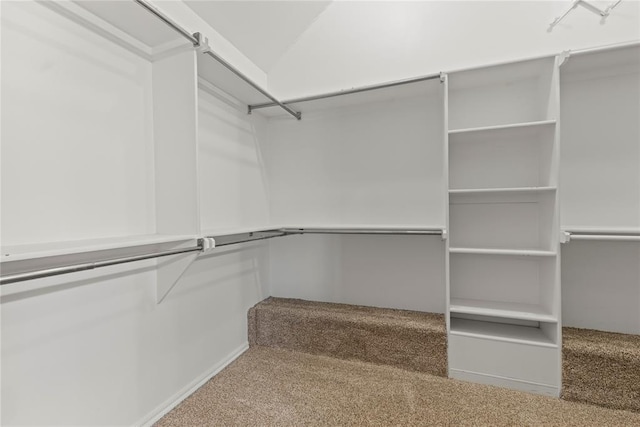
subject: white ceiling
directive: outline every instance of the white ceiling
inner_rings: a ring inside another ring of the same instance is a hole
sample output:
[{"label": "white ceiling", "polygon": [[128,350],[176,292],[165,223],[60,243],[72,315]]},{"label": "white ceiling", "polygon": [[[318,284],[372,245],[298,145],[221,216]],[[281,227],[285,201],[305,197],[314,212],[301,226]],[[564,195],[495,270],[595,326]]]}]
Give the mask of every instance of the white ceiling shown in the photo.
[{"label": "white ceiling", "polygon": [[332,0],[291,1],[257,0],[250,1],[242,0],[228,0],[224,1],[214,0],[185,0],[186,4],[266,73],[268,73],[281,56],[286,52],[326,8]]}]

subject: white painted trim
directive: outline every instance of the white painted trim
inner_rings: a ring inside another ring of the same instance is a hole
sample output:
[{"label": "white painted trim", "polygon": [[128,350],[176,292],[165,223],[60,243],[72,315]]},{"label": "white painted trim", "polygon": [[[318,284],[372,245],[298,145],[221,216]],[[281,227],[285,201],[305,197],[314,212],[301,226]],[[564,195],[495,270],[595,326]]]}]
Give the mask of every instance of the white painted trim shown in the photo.
[{"label": "white painted trim", "polygon": [[137,426],[150,427],[177,406],[184,400],[239,357],[249,348],[248,342],[246,342],[233,351],[224,359],[215,365],[200,377],[196,379],[157,407],[139,421],[132,425]]},{"label": "white painted trim", "polygon": [[550,385],[526,381],[517,379],[485,374],[451,368],[449,368],[449,377],[458,380],[495,386],[517,390],[532,393],[554,397],[559,397],[560,391],[558,387]]}]

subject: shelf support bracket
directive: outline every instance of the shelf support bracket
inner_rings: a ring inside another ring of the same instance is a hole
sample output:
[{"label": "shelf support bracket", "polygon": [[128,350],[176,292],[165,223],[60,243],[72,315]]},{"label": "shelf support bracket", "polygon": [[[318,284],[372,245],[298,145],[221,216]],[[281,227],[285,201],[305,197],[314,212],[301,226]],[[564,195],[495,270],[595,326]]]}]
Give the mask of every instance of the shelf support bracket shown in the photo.
[{"label": "shelf support bracket", "polygon": [[561,231],[560,234],[560,243],[562,244],[569,243],[571,239],[571,233],[565,231]]},{"label": "shelf support bracket", "polygon": [[199,238],[198,245],[202,247],[201,252],[188,253],[169,257],[166,259],[157,260],[156,279],[156,296],[157,304],[162,303],[180,279],[200,254],[207,252],[215,248],[215,240],[212,238]]}]

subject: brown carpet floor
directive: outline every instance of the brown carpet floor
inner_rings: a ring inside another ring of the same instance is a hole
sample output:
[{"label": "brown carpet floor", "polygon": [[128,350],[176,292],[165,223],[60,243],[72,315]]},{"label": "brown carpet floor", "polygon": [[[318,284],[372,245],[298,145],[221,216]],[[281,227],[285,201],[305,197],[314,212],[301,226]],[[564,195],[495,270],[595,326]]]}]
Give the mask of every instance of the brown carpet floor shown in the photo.
[{"label": "brown carpet floor", "polygon": [[249,342],[251,346],[258,345],[298,351],[350,360],[356,360],[386,365],[443,376],[447,376],[447,341],[444,315],[431,313],[309,301],[271,297],[259,303],[250,309],[248,314]]},{"label": "brown carpet floor", "polygon": [[557,426],[640,426],[640,413],[614,410],[494,387],[462,382],[417,372],[356,361],[349,361],[285,350],[254,346],[158,422],[157,427],[185,426]]},{"label": "brown carpet floor", "polygon": [[640,412],[640,336],[606,332],[586,329],[568,328],[563,328],[563,399],[594,404],[614,409],[625,409]]}]

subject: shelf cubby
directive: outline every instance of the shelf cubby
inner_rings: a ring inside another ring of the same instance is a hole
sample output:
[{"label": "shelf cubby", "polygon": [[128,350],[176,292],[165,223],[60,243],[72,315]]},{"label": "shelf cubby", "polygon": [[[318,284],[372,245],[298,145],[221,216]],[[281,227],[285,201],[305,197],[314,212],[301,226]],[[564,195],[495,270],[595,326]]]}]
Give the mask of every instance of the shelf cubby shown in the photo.
[{"label": "shelf cubby", "polygon": [[451,269],[450,274],[450,312],[547,322],[557,322],[557,308],[554,304],[555,300],[555,276],[557,272],[557,263],[555,257],[535,257],[520,255],[497,255],[452,253],[450,260]]},{"label": "shelf cubby", "polygon": [[503,321],[495,321],[496,319],[488,316],[484,317],[479,316],[473,319],[452,316],[450,330],[451,335],[471,337],[489,340],[502,341],[533,346],[553,348],[558,348],[557,340],[555,332],[555,322],[541,322],[534,325],[519,324],[516,322],[510,323]]},{"label": "shelf cubby", "polygon": [[461,132],[449,133],[449,173],[450,189],[474,189],[513,188],[547,188],[556,186],[556,180],[553,172],[554,158],[553,146],[555,129],[555,121],[546,121],[506,127],[490,128]]},{"label": "shelf cubby", "polygon": [[539,59],[464,71],[449,74],[449,130],[454,130],[515,124],[555,119],[556,113],[553,97],[553,88],[552,79],[554,58]]},{"label": "shelf cubby", "polygon": [[555,216],[554,202],[556,197],[554,192],[507,194],[484,193],[474,194],[450,194],[450,245],[455,248],[463,248],[552,251],[556,236],[552,233]]}]

